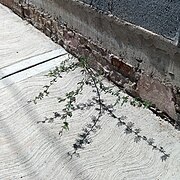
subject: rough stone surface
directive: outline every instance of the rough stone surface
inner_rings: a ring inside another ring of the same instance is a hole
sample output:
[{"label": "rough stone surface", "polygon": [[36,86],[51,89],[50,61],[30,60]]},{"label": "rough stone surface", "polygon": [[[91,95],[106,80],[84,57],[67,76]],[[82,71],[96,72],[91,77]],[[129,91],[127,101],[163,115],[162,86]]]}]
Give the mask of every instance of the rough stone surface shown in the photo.
[{"label": "rough stone surface", "polygon": [[149,101],[154,103],[157,107],[158,108],[163,111],[170,115],[170,116],[176,120],[177,120],[177,117],[175,107],[173,92],[171,87],[168,87],[162,84],[157,80],[153,79],[148,76],[144,75],[143,74],[137,84],[137,90],[141,98]]}]

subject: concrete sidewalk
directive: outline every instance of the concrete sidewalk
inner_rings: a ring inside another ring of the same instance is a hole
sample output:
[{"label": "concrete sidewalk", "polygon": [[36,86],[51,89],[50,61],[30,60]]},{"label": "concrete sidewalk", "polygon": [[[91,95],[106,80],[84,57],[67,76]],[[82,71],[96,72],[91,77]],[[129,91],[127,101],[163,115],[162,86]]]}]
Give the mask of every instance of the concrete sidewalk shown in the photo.
[{"label": "concrete sidewalk", "polygon": [[[124,132],[124,127],[118,127],[116,120],[106,114],[101,119],[99,123],[102,128],[94,134],[92,134],[92,144],[86,145],[84,150],[79,151],[81,157],[74,157],[71,160],[67,153],[73,151],[72,146],[82,129],[87,123],[91,121],[90,117],[96,113],[95,109],[76,111],[72,119],[69,119],[70,126],[70,130],[64,133],[61,138],[58,133],[62,125],[60,118],[53,123],[37,123],[47,117],[53,116],[53,112],[61,111],[62,107],[56,100],[57,97],[61,97],[67,92],[76,88],[75,84],[83,78],[79,70],[64,75],[51,89],[51,94],[36,105],[27,103],[28,100],[33,98],[41,91],[43,86],[49,83],[50,79],[44,76],[51,68],[67,58],[67,53],[59,46],[55,44],[49,39],[35,29],[30,25],[23,21],[4,6],[0,5],[0,16],[1,20],[0,33],[0,54],[1,58],[0,73],[1,77],[0,86],[0,179],[5,180],[23,179],[36,180],[81,180],[146,180],[180,180],[180,132],[174,129],[170,124],[153,114],[150,110],[131,106],[129,103],[123,106],[117,105],[115,113],[118,116],[128,116],[125,121],[134,123],[135,128],[140,128],[143,135],[154,139],[156,144],[163,147],[170,156],[166,161],[162,162],[160,158],[162,154],[151,147],[144,141],[135,144],[133,134],[126,135]],[[79,104],[85,102],[94,95],[91,88],[86,86],[84,92],[78,100]],[[115,102],[109,94],[104,97],[107,103]],[[122,92],[122,96],[127,95]]]},{"label": "concrete sidewalk", "polygon": [[8,9],[4,7],[0,4],[0,20],[1,24],[0,29],[0,40],[1,44],[0,45],[0,51],[1,59],[0,68],[11,65],[12,64],[22,60],[25,59],[54,50],[59,48],[59,46],[49,40],[45,35],[41,33],[33,27],[29,25],[26,21],[22,21],[20,17],[19,17],[13,13]]}]

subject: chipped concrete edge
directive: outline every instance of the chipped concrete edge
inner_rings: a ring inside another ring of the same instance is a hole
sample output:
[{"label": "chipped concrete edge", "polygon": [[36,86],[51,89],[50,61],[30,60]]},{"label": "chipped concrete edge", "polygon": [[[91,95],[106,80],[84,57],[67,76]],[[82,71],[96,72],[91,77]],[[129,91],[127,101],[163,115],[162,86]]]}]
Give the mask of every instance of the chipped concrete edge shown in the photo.
[{"label": "chipped concrete edge", "polygon": [[155,104],[157,108],[164,112],[173,120],[179,123],[180,105],[180,75],[179,71],[180,65],[180,48],[177,47],[176,43],[166,39],[145,29],[141,28],[112,16],[112,15],[103,13],[91,8],[89,5],[76,1],[69,0],[61,1],[54,0],[50,1],[44,0],[45,1],[33,0],[26,1],[18,0],[0,0],[1,3],[11,8],[14,12],[51,38],[55,42],[61,45],[69,52],[77,57],[84,56],[89,58],[91,64],[95,69],[99,69],[105,71],[108,78],[119,86],[125,88],[126,92],[135,97],[138,96]]}]

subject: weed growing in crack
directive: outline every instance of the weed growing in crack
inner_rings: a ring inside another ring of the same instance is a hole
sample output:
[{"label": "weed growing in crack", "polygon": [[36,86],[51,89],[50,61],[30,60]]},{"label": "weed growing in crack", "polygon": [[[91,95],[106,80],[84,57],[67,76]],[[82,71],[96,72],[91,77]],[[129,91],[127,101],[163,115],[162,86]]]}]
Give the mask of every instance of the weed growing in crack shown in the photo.
[{"label": "weed growing in crack", "polygon": [[[59,135],[63,134],[64,130],[69,130],[69,124],[68,119],[73,117],[74,112],[77,110],[91,109],[89,108],[94,107],[97,112],[97,115],[92,116],[90,122],[83,128],[81,133],[77,137],[73,146],[73,151],[67,154],[72,158],[74,155],[79,156],[78,150],[83,149],[89,144],[93,141],[91,137],[92,133],[96,133],[101,127],[99,123],[101,120],[102,115],[106,113],[113,118],[118,120],[117,125],[118,127],[123,126],[125,127],[124,131],[126,135],[130,134],[134,134],[134,142],[138,143],[138,142],[142,140],[144,141],[155,150],[159,151],[162,155],[161,158],[164,162],[170,155],[166,153],[163,147],[158,147],[154,142],[154,138],[148,138],[140,133],[142,131],[139,129],[134,127],[134,122],[126,122],[127,117],[124,116],[118,117],[114,114],[114,108],[118,103],[122,106],[127,103],[130,103],[132,106],[139,107],[149,108],[151,105],[148,101],[142,101],[138,98],[132,99],[127,96],[120,96],[120,89],[114,90],[113,86],[106,86],[103,82],[104,76],[96,72],[90,67],[86,58],[79,58],[79,61],[75,61],[71,56],[70,58],[62,62],[59,67],[57,67],[49,72],[47,76],[52,78],[49,84],[43,87],[43,91],[38,94],[34,99],[29,101],[37,104],[38,100],[42,100],[44,97],[49,95],[49,91],[52,85],[56,83],[58,78],[63,78],[64,73],[68,73],[73,71],[77,69],[77,68],[81,68],[82,79],[76,84],[76,89],[65,93],[64,97],[58,97],[57,100],[58,103],[63,103],[64,108],[62,108],[60,112],[54,112],[52,117],[48,118],[47,116],[43,121],[39,121],[36,123],[53,123],[55,119],[59,118],[62,122],[61,128],[59,131]],[[85,86],[90,86],[95,94],[95,96],[91,99],[84,103],[78,103],[77,100],[78,96],[82,94]],[[116,98],[114,103],[109,105],[105,104],[102,97],[102,93],[111,95]]]}]

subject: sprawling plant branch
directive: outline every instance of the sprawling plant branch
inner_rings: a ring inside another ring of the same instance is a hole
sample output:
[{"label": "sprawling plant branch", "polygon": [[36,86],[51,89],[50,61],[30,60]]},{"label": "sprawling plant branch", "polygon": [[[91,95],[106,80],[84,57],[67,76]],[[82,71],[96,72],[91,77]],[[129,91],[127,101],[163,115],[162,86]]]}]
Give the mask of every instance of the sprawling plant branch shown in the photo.
[{"label": "sprawling plant branch", "polygon": [[[61,112],[54,112],[53,117],[47,118],[47,117],[42,121],[38,121],[38,123],[42,122],[43,123],[48,122],[52,123],[56,118],[60,118],[63,122],[59,134],[62,135],[64,130],[69,130],[69,126],[68,119],[69,118],[73,117],[73,112],[77,110],[82,110],[87,107],[88,108],[98,106],[94,109],[97,111],[97,115],[91,117],[91,122],[84,127],[73,145],[73,151],[68,153],[71,158],[75,155],[79,155],[78,150],[84,148],[86,144],[90,144],[92,141],[90,134],[95,132],[102,127],[98,123],[105,112],[109,114],[113,118],[118,120],[117,126],[125,126],[125,133],[129,134],[133,133],[135,136],[134,140],[136,143],[142,140],[146,141],[148,145],[152,146],[153,150],[157,150],[163,154],[161,157],[162,161],[165,161],[170,155],[166,153],[163,147],[159,147],[154,144],[154,138],[148,138],[140,134],[140,129],[133,129],[134,123],[130,122],[125,122],[126,117],[124,116],[118,117],[114,114],[113,110],[116,105],[120,103],[121,106],[128,102],[133,106],[143,107],[146,108],[152,105],[148,102],[143,102],[138,98],[130,100],[128,96],[120,96],[120,89],[116,90],[111,86],[105,86],[99,74],[97,73],[90,67],[86,58],[79,58],[79,61],[74,61],[72,57],[66,60],[61,63],[59,67],[57,67],[53,70],[51,70],[47,76],[53,78],[48,85],[44,86],[44,90],[37,95],[34,99],[29,101],[37,104],[37,100],[42,100],[44,97],[49,95],[50,87],[56,83],[58,78],[63,78],[62,73],[67,73],[71,72],[80,67],[81,67],[82,79],[78,82],[75,90],[66,93],[65,97],[61,97],[57,98],[59,104],[60,103],[64,102],[64,107]],[[83,91],[85,85],[91,86],[96,95],[96,96],[92,98],[89,102],[85,103],[77,104],[77,98]],[[109,94],[116,97],[115,103],[113,104],[106,105],[103,100],[101,96],[102,92],[106,94]]]},{"label": "sprawling plant branch", "polygon": [[122,116],[120,117],[116,116],[113,112],[113,110],[109,109],[107,105],[103,103],[102,102],[102,106],[104,110],[108,112],[110,116],[118,120],[117,126],[119,127],[121,126],[125,126],[125,133],[128,134],[134,133],[135,136],[134,141],[135,142],[137,143],[138,142],[141,140],[142,140],[146,141],[148,145],[152,146],[153,151],[154,150],[157,150],[164,155],[161,156],[161,160],[164,161],[171,155],[169,154],[167,154],[163,147],[158,147],[158,146],[154,144],[154,139],[152,138],[147,138],[147,137],[140,134],[141,129],[133,129],[134,123],[130,122],[127,122],[127,124],[124,120],[128,117],[124,116]]}]

